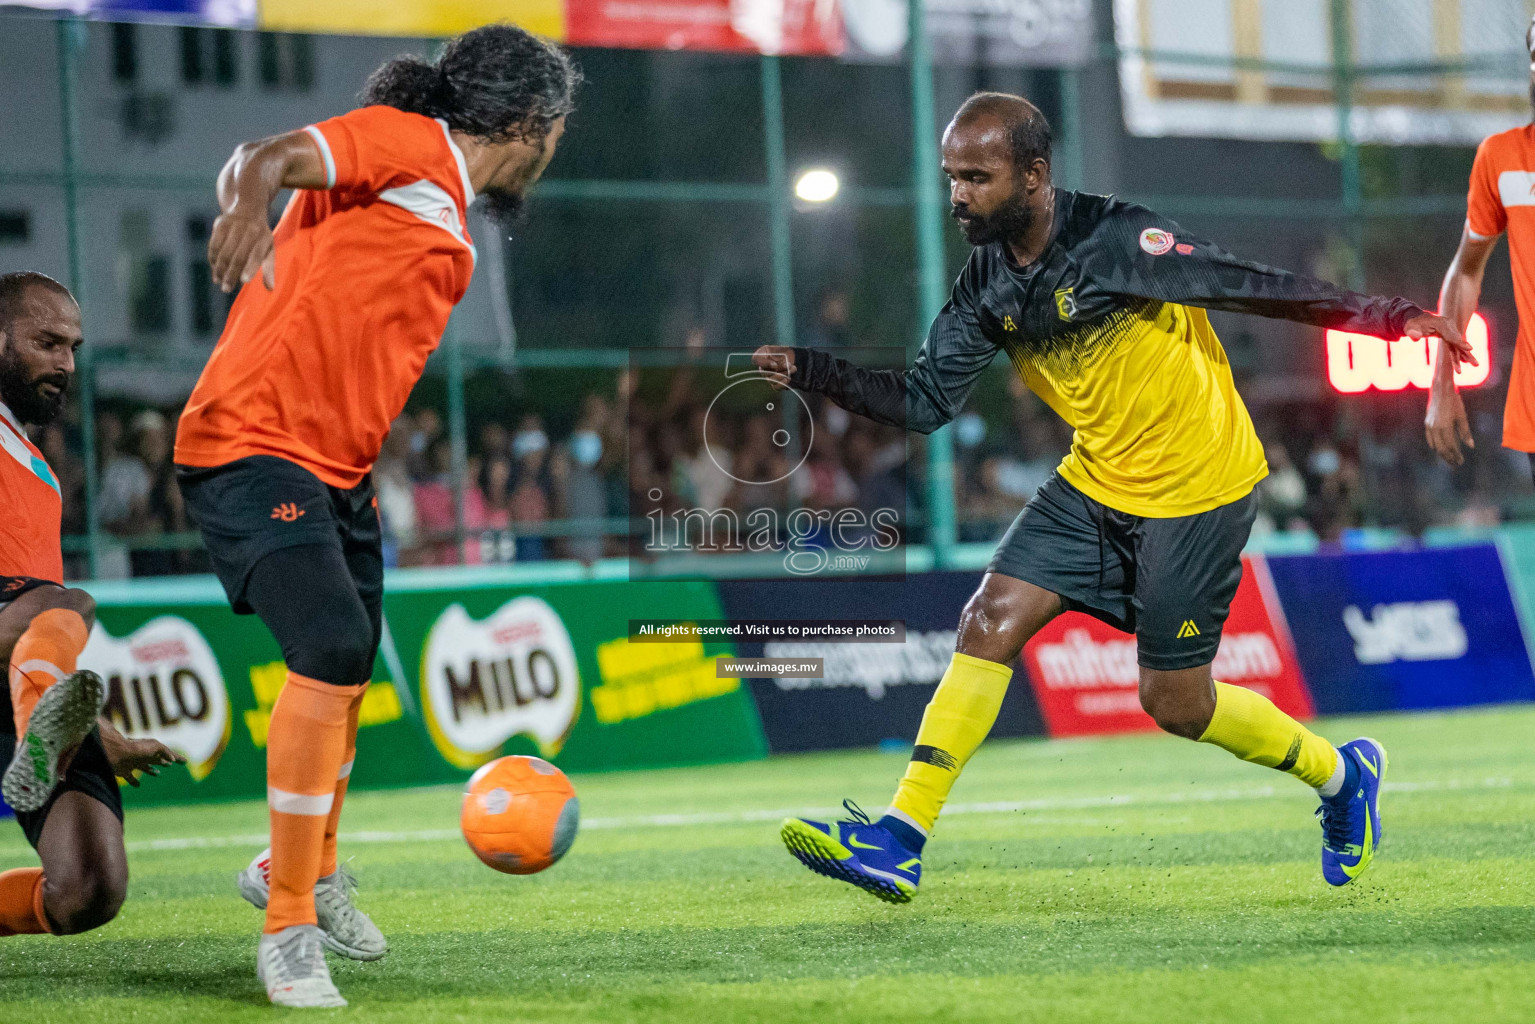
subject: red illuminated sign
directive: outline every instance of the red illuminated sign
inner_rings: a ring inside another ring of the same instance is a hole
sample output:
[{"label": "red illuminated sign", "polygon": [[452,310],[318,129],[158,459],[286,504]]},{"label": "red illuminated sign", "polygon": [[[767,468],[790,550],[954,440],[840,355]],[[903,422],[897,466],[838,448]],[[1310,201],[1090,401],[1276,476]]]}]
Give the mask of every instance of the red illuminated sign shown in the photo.
[{"label": "red illuminated sign", "polygon": [[[1432,337],[1419,340],[1405,338],[1391,342],[1372,336],[1330,329],[1326,333],[1328,380],[1337,391],[1350,394],[1362,392],[1372,387],[1382,391],[1398,391],[1408,387],[1426,389],[1430,386],[1437,360],[1438,339]],[[1455,383],[1461,387],[1474,387],[1487,381],[1491,366],[1489,333],[1485,319],[1479,313],[1473,315],[1466,334],[1479,365],[1462,364],[1455,373]]]}]

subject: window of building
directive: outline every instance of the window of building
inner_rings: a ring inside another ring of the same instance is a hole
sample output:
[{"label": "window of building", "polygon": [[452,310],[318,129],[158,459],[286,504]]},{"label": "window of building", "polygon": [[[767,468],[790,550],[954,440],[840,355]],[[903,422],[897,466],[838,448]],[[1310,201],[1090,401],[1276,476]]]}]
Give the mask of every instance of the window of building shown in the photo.
[{"label": "window of building", "polygon": [[18,245],[27,243],[30,239],[30,217],[28,211],[18,210],[0,210],[0,245]]},{"label": "window of building", "polygon": [[205,71],[203,59],[203,44],[202,39],[207,30],[194,27],[181,27],[179,31],[179,42],[181,77],[183,82],[189,84],[199,84],[205,81]]},{"label": "window of building", "polygon": [[230,87],[238,83],[238,41],[234,32],[228,30],[190,27],[184,27],[179,30],[181,77],[185,84],[215,84],[222,87]]},{"label": "window of building", "polygon": [[313,37],[302,34],[263,32],[258,34],[258,64],[260,81],[267,89],[306,92],[312,89],[315,81]]},{"label": "window of building", "polygon": [[212,41],[214,81],[220,86],[229,87],[238,83],[237,39],[234,32],[226,30],[211,30],[209,34]]},{"label": "window of building", "polygon": [[119,245],[119,265],[127,270],[126,295],[130,326],[134,334],[164,334],[169,332],[172,324],[170,298],[170,259],[155,249],[152,220],[148,211],[132,210],[123,212],[120,222]]},{"label": "window of building", "polygon": [[138,72],[137,34],[135,25],[131,23],[116,23],[111,26],[113,77],[120,83],[131,84],[136,81]]},{"label": "window of building", "polygon": [[205,254],[213,219],[212,215],[191,215],[186,220],[188,251],[186,266],[190,312],[189,320],[193,335],[201,337],[211,337],[221,332],[233,298],[215,288]]}]

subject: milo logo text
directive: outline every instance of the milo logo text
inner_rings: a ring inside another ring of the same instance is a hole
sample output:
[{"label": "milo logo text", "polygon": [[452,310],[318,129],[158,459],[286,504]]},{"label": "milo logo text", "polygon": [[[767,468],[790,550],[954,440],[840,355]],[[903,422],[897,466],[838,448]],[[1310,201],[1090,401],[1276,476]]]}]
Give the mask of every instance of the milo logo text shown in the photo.
[{"label": "milo logo text", "polygon": [[503,604],[485,620],[475,621],[460,603],[448,607],[434,623],[424,648],[421,676],[425,717],[433,740],[446,759],[460,767],[471,768],[492,758],[512,735],[525,735],[532,739],[547,758],[558,752],[576,719],[581,702],[580,681],[573,644],[562,620],[548,602],[526,595]]},{"label": "milo logo text", "polygon": [[114,637],[98,622],[93,628],[79,664],[100,674],[108,685],[104,716],[128,736],[153,736],[186,756],[193,779],[203,779],[213,768],[228,741],[230,729],[229,703],[221,671],[208,643],[196,627],[178,616],[160,616],[144,624],[124,639]]}]

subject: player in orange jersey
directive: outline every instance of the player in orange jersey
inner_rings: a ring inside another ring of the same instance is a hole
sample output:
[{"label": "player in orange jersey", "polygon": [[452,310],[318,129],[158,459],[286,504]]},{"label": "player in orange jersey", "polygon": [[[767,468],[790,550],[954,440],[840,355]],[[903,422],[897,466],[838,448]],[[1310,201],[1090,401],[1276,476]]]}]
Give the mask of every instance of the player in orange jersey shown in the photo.
[{"label": "player in orange jersey", "polygon": [[[1529,454],[1535,472],[1535,331],[1535,123],[1487,137],[1478,148],[1470,177],[1466,221],[1461,241],[1443,280],[1440,301],[1441,312],[1464,331],[1477,307],[1486,266],[1500,234],[1507,234],[1519,325],[1505,406],[1503,446]],[[1447,358],[1441,341],[1424,424],[1429,445],[1451,466],[1463,463],[1461,443],[1475,447],[1464,405],[1453,381],[1454,361]],[[1535,23],[1533,19],[1526,33],[1526,45],[1531,57],[1531,93],[1535,105]]]},{"label": "player in orange jersey", "polygon": [[[351,904],[349,877],[337,867],[336,830],[353,760],[359,709],[380,640],[383,578],[380,530],[370,468],[470,279],[476,253],[467,229],[468,209],[478,196],[494,219],[509,220],[554,153],[579,75],[561,50],[510,25],[494,25],[449,40],[434,63],[403,57],[384,64],[367,82],[362,108],[291,133],[239,146],[218,179],[220,208],[208,250],[214,278],[226,291],[241,287],[225,329],[180,421],[174,456],[183,493],[235,612],[259,614],[283,650],[289,675],[270,719],[267,770],[272,847],[238,877],[242,894],[266,911],[257,969],[272,1002],[291,1006],[344,1006],[327,970],[321,946],[355,959],[378,960],[388,949],[377,927]],[[268,206],[282,188],[296,189],[274,233]]]},{"label": "player in orange jersey", "polygon": [[112,919],[124,900],[127,878],[120,797],[114,774],[137,784],[135,770],[158,774],[158,766],[182,759],[154,740],[127,740],[106,721],[97,722],[105,696],[101,678],[75,666],[93,621],[94,603],[86,592],[64,587],[60,534],[62,504],[58,480],[23,428],[48,423],[61,411],[74,371],[74,353],[82,341],[80,311],[68,289],[40,273],[0,274],[0,542],[0,653],[9,665],[9,687],[0,691],[0,762],[8,764],[1,787],[42,866],[0,872],[0,935],[39,933],[70,934],[98,927]]}]

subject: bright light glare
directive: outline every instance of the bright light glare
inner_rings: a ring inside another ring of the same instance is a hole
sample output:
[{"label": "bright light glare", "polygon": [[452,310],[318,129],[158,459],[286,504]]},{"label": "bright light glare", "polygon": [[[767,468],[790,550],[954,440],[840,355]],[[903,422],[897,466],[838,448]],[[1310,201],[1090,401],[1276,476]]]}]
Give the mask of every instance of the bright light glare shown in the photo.
[{"label": "bright light glare", "polygon": [[[1359,393],[1373,387],[1381,391],[1399,391],[1407,388],[1428,389],[1432,383],[1438,352],[1438,338],[1429,338],[1416,341],[1406,338],[1391,342],[1376,337],[1337,330],[1327,330],[1326,337],[1329,382],[1337,391],[1347,394]],[[1454,373],[1454,383],[1460,387],[1473,387],[1483,384],[1489,377],[1492,357],[1488,325],[1480,313],[1475,313],[1465,334],[1479,365],[1462,364]]]},{"label": "bright light glare", "polygon": [[831,169],[815,168],[802,172],[795,183],[795,195],[802,201],[814,203],[822,203],[833,199],[839,191],[840,183],[836,174]]}]

